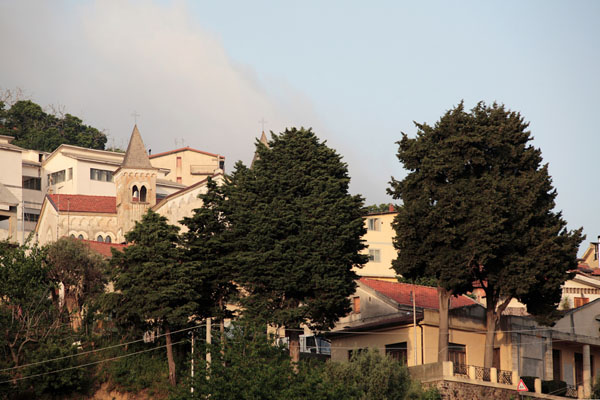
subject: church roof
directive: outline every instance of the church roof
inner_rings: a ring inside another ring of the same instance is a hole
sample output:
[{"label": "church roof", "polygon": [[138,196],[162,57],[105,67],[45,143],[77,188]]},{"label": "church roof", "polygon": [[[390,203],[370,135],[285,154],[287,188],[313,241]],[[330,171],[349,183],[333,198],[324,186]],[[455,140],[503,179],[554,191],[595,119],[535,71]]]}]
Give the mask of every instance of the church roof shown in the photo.
[{"label": "church roof", "polygon": [[125,156],[121,168],[144,169],[155,169],[151,164],[139,131],[136,124],[133,129]]},{"label": "church roof", "polygon": [[73,195],[71,194],[49,194],[47,197],[54,208],[61,212],[78,212],[101,213],[109,213],[116,214],[116,197],[112,196]]},{"label": "church roof", "polygon": [[[267,136],[266,136],[264,131],[262,131],[261,138],[260,136],[259,142],[266,146],[268,149],[268,141]],[[251,163],[251,168],[252,168],[255,162],[255,161],[259,159],[258,153],[256,150],[253,159]]]},{"label": "church roof", "polygon": [[100,242],[88,240],[82,240],[91,250],[107,258],[111,258],[112,254],[111,249],[113,248],[118,251],[122,251],[127,245],[125,244]]}]

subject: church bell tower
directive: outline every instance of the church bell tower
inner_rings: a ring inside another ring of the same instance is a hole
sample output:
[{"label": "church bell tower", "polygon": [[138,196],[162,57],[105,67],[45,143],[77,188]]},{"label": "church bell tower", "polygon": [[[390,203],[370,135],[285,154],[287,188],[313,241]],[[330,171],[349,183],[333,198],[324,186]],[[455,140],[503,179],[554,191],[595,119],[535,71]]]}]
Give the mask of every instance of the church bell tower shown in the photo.
[{"label": "church bell tower", "polygon": [[124,159],[121,166],[114,172],[114,179],[116,187],[116,197],[117,219],[119,229],[117,233],[117,239],[120,243],[125,241],[125,234],[135,226],[135,222],[140,220],[147,210],[156,204],[156,190],[157,168],[152,167],[139,131],[136,124],[133,129]]}]

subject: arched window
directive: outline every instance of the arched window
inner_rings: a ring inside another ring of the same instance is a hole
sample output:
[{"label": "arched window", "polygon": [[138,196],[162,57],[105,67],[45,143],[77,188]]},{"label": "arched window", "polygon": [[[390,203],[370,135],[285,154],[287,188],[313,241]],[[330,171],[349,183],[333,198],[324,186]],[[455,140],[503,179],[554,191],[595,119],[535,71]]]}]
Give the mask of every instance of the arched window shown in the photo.
[{"label": "arched window", "polygon": [[104,240],[103,241],[103,237],[102,235],[98,235],[97,240],[99,242],[103,242]]},{"label": "arched window", "polygon": [[78,239],[83,240],[84,238],[82,234],[79,234],[78,237]]},{"label": "arched window", "polygon": [[146,202],[146,197],[147,191],[145,186],[141,186],[140,193],[140,202]]},{"label": "arched window", "polygon": [[111,237],[107,235],[105,239],[105,243],[111,243],[112,241]]},{"label": "arched window", "polygon": [[76,237],[74,236],[76,235],[72,234],[71,233],[70,238],[74,238],[73,239]]},{"label": "arched window", "polygon": [[138,188],[135,184],[132,189],[132,201],[135,202],[139,201],[139,193]]}]

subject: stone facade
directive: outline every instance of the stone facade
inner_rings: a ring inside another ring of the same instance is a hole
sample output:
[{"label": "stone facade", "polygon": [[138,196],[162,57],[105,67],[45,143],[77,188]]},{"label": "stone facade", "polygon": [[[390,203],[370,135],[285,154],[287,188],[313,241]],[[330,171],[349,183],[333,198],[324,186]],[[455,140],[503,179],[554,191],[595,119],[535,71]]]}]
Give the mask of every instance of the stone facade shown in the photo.
[{"label": "stone facade", "polygon": [[124,241],[124,235],[134,227],[136,221],[140,220],[147,210],[156,204],[156,184],[157,172],[153,169],[131,169],[122,167],[115,173],[114,177],[117,188],[116,193],[117,221],[118,226],[117,239],[120,242]]}]

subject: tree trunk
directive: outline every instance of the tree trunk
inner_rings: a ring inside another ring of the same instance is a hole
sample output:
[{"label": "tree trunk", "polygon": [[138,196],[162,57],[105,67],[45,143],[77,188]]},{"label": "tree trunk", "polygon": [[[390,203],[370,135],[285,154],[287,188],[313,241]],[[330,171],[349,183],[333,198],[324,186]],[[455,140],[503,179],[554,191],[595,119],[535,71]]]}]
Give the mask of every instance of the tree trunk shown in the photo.
[{"label": "tree trunk", "polygon": [[167,355],[168,359],[169,375],[169,380],[171,385],[174,386],[176,385],[176,367],[173,356],[171,336],[170,330],[167,326],[165,329],[166,343]]},{"label": "tree trunk", "polygon": [[297,364],[300,360],[300,343],[299,339],[300,335],[300,326],[290,328],[286,328],[286,335],[289,339],[289,354],[292,362]]},{"label": "tree trunk", "polygon": [[437,287],[439,304],[439,325],[438,348],[438,362],[448,361],[449,330],[449,317],[448,313],[450,304],[450,299],[452,295],[452,291],[449,291],[439,286]]},{"label": "tree trunk", "polygon": [[495,335],[496,327],[498,316],[496,315],[494,302],[487,302],[486,307],[486,334],[485,338],[484,361],[484,367],[488,368],[492,368],[493,358],[493,352]]}]

